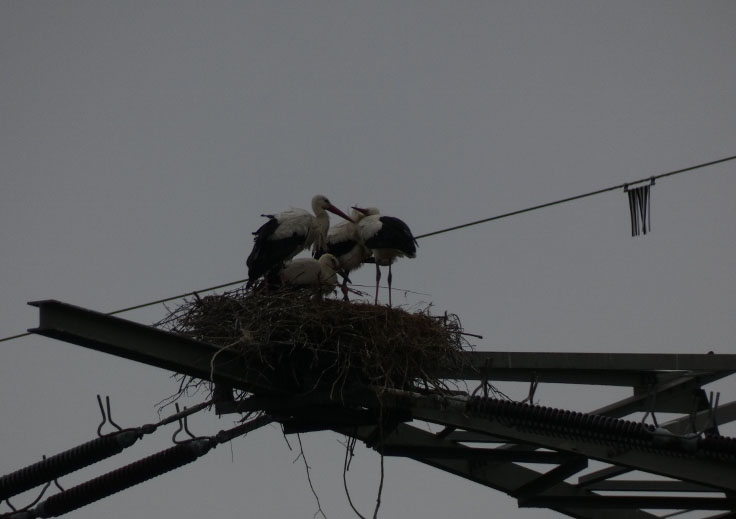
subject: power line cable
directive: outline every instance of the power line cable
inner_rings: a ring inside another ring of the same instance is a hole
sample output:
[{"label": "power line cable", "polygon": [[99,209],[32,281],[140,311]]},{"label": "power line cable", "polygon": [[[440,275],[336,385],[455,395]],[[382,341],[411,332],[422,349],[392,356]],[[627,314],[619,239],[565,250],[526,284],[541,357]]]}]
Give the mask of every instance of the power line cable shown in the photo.
[{"label": "power line cable", "polygon": [[173,296],[158,300],[133,306],[110,312],[106,315],[114,315],[138,309],[186,297],[202,292],[206,292],[217,289],[222,288],[241,283],[245,283],[248,279],[243,279],[226,283],[207,288]]},{"label": "power line cable", "polygon": [[[245,283],[248,279],[242,279],[240,280],[234,281],[202,289],[157,300],[132,306],[106,313],[106,315],[114,315],[159,304],[186,297],[196,294],[230,286],[236,284]],[[0,342],[8,341],[19,338],[31,335],[32,334],[29,332],[19,334],[2,338],[0,338]]]},{"label": "power line cable", "polygon": [[[687,172],[730,161],[735,160],[736,155],[664,173],[601,189],[522,209],[450,227],[416,236],[416,240],[428,237],[476,225],[493,221],[580,199],[624,188],[640,183]],[[107,315],[114,315],[190,296],[198,293],[205,292],[246,282],[246,279],[221,284],[211,287],[132,306],[107,313]],[[26,333],[0,338],[0,342],[8,341],[27,336],[32,334]]]},{"label": "power line cable", "polygon": [[414,238],[419,239],[424,238],[492,221],[552,206],[557,205],[623,188],[640,183],[686,172],[722,163],[736,159],[736,155],[729,157],[657,175],[601,189],[578,195],[510,212],[439,230],[420,235]]}]

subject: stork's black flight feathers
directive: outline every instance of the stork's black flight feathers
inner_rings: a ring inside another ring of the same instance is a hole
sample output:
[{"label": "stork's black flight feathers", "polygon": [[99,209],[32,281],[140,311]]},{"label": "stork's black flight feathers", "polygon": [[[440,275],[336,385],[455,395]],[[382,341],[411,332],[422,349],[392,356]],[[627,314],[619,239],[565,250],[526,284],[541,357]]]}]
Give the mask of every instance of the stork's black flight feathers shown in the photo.
[{"label": "stork's black flight feathers", "polygon": [[380,229],[372,236],[365,240],[365,245],[371,249],[381,249],[388,248],[397,249],[403,252],[408,258],[416,258],[416,252],[417,242],[412,234],[407,224],[398,218],[389,216],[381,216],[379,219],[381,223]]}]

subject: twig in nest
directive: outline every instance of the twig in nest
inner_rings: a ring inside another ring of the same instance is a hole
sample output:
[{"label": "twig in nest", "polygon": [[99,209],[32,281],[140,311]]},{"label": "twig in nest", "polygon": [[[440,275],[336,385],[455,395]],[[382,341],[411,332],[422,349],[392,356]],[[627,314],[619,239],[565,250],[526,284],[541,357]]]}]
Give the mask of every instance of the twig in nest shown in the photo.
[{"label": "twig in nest", "polygon": [[214,381],[215,360],[218,355],[224,351],[237,345],[240,343],[240,340],[231,343],[223,347],[213,354],[210,360],[210,375],[209,380]]},{"label": "twig in nest", "polygon": [[384,481],[384,439],[383,404],[379,405],[379,421],[378,419],[380,458],[380,478],[373,518],[373,519],[377,519],[379,510],[381,503]]},{"label": "twig in nest", "polygon": [[384,468],[384,455],[382,452],[380,455],[380,477],[379,490],[378,488],[376,503],[374,511],[373,519],[377,519],[379,509],[381,505],[381,501],[384,483],[384,475],[385,477]]},{"label": "twig in nest", "polygon": [[294,462],[298,461],[299,457],[303,460],[309,485],[312,493],[314,495],[318,508],[313,517],[317,517],[317,515],[321,515],[325,519],[327,519],[327,517],[322,509],[319,497],[314,487],[313,483],[311,479],[310,470],[304,451],[301,439],[300,434],[297,433],[297,437],[300,449],[300,453],[298,457],[294,461]]},{"label": "twig in nest", "polygon": [[287,446],[290,451],[294,451],[293,450],[292,446],[287,437],[285,431],[284,426],[285,425],[281,424],[282,434],[282,436]]},{"label": "twig in nest", "polygon": [[[450,371],[458,366],[464,349],[471,347],[457,315],[445,313],[441,316],[430,315],[431,304],[413,311],[370,304],[313,298],[309,292],[279,291],[249,291],[238,289],[226,293],[187,300],[156,325],[161,328],[219,347],[219,351],[211,359],[210,379],[214,376],[215,357],[225,349],[241,358],[246,377],[259,388],[252,391],[288,396],[303,395],[316,391],[326,392],[334,400],[353,389],[372,388],[381,408],[378,425],[380,438],[380,480],[373,518],[378,516],[384,484],[383,433],[383,405],[393,389],[443,395],[451,394],[450,383],[434,374]],[[355,443],[354,439],[347,442],[343,471],[343,482],[350,506],[359,518],[366,519],[355,507],[348,489],[346,472],[349,468]],[[184,376],[179,393],[202,388],[201,382]],[[317,515],[325,516],[311,480],[310,469],[301,449],[309,483],[318,504]]]},{"label": "twig in nest", "polygon": [[356,515],[362,519],[368,519],[360,513],[355,506],[352,500],[347,482],[347,472],[354,453],[353,451],[356,440],[353,438],[348,438],[345,446],[346,448],[343,469],[343,483],[347,498],[350,506]]},{"label": "twig in nest", "polygon": [[[273,291],[247,291],[240,289],[222,294],[187,300],[156,326],[238,353],[249,371],[273,390],[294,394],[304,394],[317,389],[329,391],[332,396],[341,395],[346,386],[354,383],[379,387],[411,390],[417,388],[442,394],[448,392],[447,382],[431,374],[457,365],[462,351],[469,346],[458,317],[453,314],[434,316],[429,313],[430,306],[415,312],[363,303],[311,299],[308,293]],[[180,391],[202,387],[189,381]]]},{"label": "twig in nest", "polygon": [[194,396],[201,386],[208,384],[206,383],[208,382],[188,376],[179,374],[176,374],[171,377],[178,380],[179,386],[178,390],[173,394],[166,397],[155,404],[159,418],[163,411],[169,406],[175,403],[182,398]]}]

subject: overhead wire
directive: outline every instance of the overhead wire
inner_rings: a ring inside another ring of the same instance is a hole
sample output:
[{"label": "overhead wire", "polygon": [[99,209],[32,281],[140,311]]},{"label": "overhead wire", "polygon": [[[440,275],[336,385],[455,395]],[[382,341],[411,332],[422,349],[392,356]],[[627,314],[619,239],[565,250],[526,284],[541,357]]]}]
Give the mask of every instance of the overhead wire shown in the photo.
[{"label": "overhead wire", "polygon": [[[248,279],[243,279],[234,281],[210,287],[204,289],[191,291],[183,294],[180,294],[157,300],[128,307],[106,313],[106,315],[114,315],[159,304],[194,295],[199,293],[206,292],[230,286],[241,283],[245,283]],[[8,341],[19,338],[31,335],[30,331],[23,333],[11,336],[0,338],[0,342]]]},{"label": "overhead wire", "polygon": [[488,222],[524,213],[589,197],[611,191],[622,189],[632,185],[661,178],[691,171],[729,161],[736,159],[736,155],[724,158],[652,176],[629,182],[561,199],[498,215],[454,226],[420,235],[414,238],[420,239]]},{"label": "overhead wire", "polygon": [[[416,236],[417,240],[469,227],[541,209],[624,188],[641,183],[696,170],[730,161],[736,160],[736,154],[727,157],[635,180],[561,199],[477,220],[430,232]],[[205,292],[247,282],[246,278],[198,290],[124,308],[107,313],[107,315],[114,315],[159,304]],[[31,335],[30,331],[8,337],[0,338],[0,343]]]}]

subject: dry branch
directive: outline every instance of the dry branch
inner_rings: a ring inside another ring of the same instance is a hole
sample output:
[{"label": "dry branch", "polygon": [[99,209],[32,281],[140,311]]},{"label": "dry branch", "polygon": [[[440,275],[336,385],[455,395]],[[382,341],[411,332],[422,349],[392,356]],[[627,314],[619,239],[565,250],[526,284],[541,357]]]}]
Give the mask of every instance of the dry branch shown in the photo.
[{"label": "dry branch", "polygon": [[444,392],[449,390],[445,381],[429,375],[439,368],[457,366],[460,352],[469,347],[458,317],[454,314],[430,315],[430,306],[414,312],[359,302],[347,302],[316,297],[309,291],[249,291],[239,289],[222,294],[187,300],[156,325],[168,330],[239,353],[247,366],[269,381],[270,385],[279,393],[300,394],[316,389],[328,390],[333,397],[353,384],[373,387],[379,395],[386,388],[421,391]]}]

